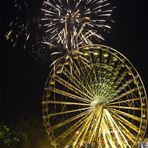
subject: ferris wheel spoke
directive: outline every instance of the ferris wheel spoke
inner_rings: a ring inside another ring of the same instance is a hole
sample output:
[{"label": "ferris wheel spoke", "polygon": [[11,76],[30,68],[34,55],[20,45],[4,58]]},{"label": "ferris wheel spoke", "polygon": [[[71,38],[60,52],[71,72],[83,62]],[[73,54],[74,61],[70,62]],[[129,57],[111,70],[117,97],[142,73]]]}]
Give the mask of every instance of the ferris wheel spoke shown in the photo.
[{"label": "ferris wheel spoke", "polygon": [[[90,55],[90,62],[92,63],[91,68],[92,66],[92,71],[94,79],[94,83],[93,81],[94,84],[98,84],[98,82],[97,75],[98,71],[96,71],[96,66],[93,64],[96,62],[93,62],[93,58],[91,54]],[[92,77],[91,75],[90,77]]]},{"label": "ferris wheel spoke", "polygon": [[79,67],[74,61],[73,66],[73,68],[76,70],[73,70],[73,76],[80,81],[81,81],[80,78],[81,72]]},{"label": "ferris wheel spoke", "polygon": [[90,96],[85,93],[82,91],[80,91],[82,90],[75,87],[75,86],[69,83],[60,77],[58,76],[57,75],[55,81],[59,82],[61,84],[74,92],[82,96],[83,98],[85,96],[86,97],[90,100],[91,100]]},{"label": "ferris wheel spoke", "polygon": [[113,133],[115,134],[117,141],[118,139],[118,144],[122,145],[120,146],[123,147],[123,144],[128,144],[128,142],[124,135],[123,135],[122,131],[117,122],[119,120],[114,120],[113,118],[114,116],[110,114],[111,113],[107,110],[106,109],[107,116],[108,114],[107,118],[109,118],[108,122],[111,123],[112,129],[113,129]]},{"label": "ferris wheel spoke", "polygon": [[[73,133],[75,131],[79,132],[78,129],[86,120],[89,115],[89,111],[88,114],[87,112],[85,116],[84,116],[75,123],[67,130],[64,132],[58,137],[55,139],[57,140],[61,139],[62,140]],[[74,138],[70,139],[73,141]],[[72,137],[76,134],[76,132],[73,136],[72,134]],[[69,143],[68,141],[67,143]]]},{"label": "ferris wheel spoke", "polygon": [[138,133],[139,131],[137,126],[131,122],[119,115],[120,114],[114,113],[112,111],[112,116],[114,117],[116,121],[120,122],[128,127],[134,131]]},{"label": "ferris wheel spoke", "polygon": [[124,83],[116,90],[116,94],[119,94],[122,90],[126,89],[127,86],[131,86],[129,85],[134,82],[138,77],[139,76],[135,76],[135,78],[133,79],[131,79],[127,81],[124,82],[126,83]]},{"label": "ferris wheel spoke", "polygon": [[77,88],[81,89],[85,89],[83,91],[85,92],[86,90],[86,94],[89,94],[89,96],[93,97],[93,96],[90,92],[86,87],[87,86],[84,86],[82,82],[73,75],[67,70],[65,69],[66,70],[62,73],[68,78],[69,78],[72,83],[76,86],[77,86]]},{"label": "ferris wheel spoke", "polygon": [[[95,71],[94,72],[94,68],[93,68],[94,80],[93,84],[94,82],[94,84],[98,84],[98,82]],[[92,88],[95,89],[96,89],[96,87]],[[92,86],[96,86],[98,85],[94,85]],[[90,77],[91,77],[91,76],[90,75]]]},{"label": "ferris wheel spoke", "polygon": [[[79,140],[81,145],[82,143],[83,142],[86,135],[89,129],[93,119],[95,112],[92,111],[85,121],[86,122],[83,122],[82,126],[77,130],[79,131],[78,136],[77,134],[75,138],[75,142],[76,144]],[[89,139],[89,134],[87,138]]]},{"label": "ferris wheel spoke", "polygon": [[90,138],[89,137],[90,143],[94,137],[95,138],[96,138],[99,131],[97,131],[101,128],[100,127],[102,121],[103,111],[102,107],[100,107],[99,110],[96,110],[97,114],[96,112],[96,122],[92,130]]},{"label": "ferris wheel spoke", "polygon": [[110,146],[109,146],[107,137],[105,133],[107,131],[103,130],[102,131],[103,136],[105,147],[106,148],[110,148]]},{"label": "ferris wheel spoke", "polygon": [[[126,89],[126,88],[130,86],[130,84],[135,80],[131,79],[133,80],[126,81],[126,79],[124,84],[121,80],[120,83],[122,83],[122,84],[119,88],[117,84],[116,89],[117,87],[116,91],[116,95],[118,95],[121,91]],[[118,84],[118,81],[117,82]]]},{"label": "ferris wheel spoke", "polygon": [[104,118],[103,118],[101,126],[102,128],[101,127],[102,131],[102,134],[104,132],[107,139],[110,145],[111,146],[115,147],[115,141],[113,140],[113,136],[111,134],[110,129],[108,125],[108,122],[107,124]]},{"label": "ferris wheel spoke", "polygon": [[102,114],[103,110],[100,108],[101,109],[97,110],[96,109],[91,112],[93,113],[89,116],[88,120],[85,125],[83,129],[82,142],[86,139],[87,139],[89,143],[93,143],[91,142],[98,138],[99,132],[100,127],[102,120]]},{"label": "ferris wheel spoke", "polygon": [[135,107],[127,106],[129,107],[125,106],[120,106],[122,105],[117,106],[119,105],[113,106],[110,105],[108,106],[107,107],[115,109],[121,109],[132,110],[136,110],[141,111],[141,108],[139,107]]},{"label": "ferris wheel spoke", "polygon": [[[101,77],[102,77],[101,83],[107,83],[107,85],[112,85],[110,84],[114,81],[110,79],[113,73],[112,74],[112,70],[110,70],[110,67],[106,67],[104,70],[105,72],[106,73],[102,72],[103,73]],[[113,78],[112,77],[112,79],[113,79]]]},{"label": "ferris wheel spoke", "polygon": [[59,88],[50,87],[49,90],[55,93],[68,97],[78,101],[81,101],[86,103],[90,103],[90,100],[83,98],[74,94],[69,93],[63,90],[57,89]]},{"label": "ferris wheel spoke", "polygon": [[[83,63],[84,64],[82,68],[82,66],[80,62],[78,61],[77,61],[81,71],[80,70],[81,74],[82,79],[83,77],[83,82],[85,79],[85,88],[86,86],[89,91],[93,90],[89,87],[91,83],[92,85],[93,82],[92,77],[91,73],[92,75],[92,73],[89,72],[94,70],[93,69],[91,62],[88,60],[85,61],[89,63],[87,64],[88,63]],[[80,61],[83,62],[84,58],[85,59],[87,58],[83,57],[83,60]],[[93,74],[93,78],[95,79],[94,76]],[[90,56],[89,54],[88,56]]]},{"label": "ferris wheel spoke", "polygon": [[[89,117],[89,119],[87,123],[86,125],[85,123],[85,128],[83,132],[82,139],[81,137],[82,141],[81,139],[82,143],[85,139],[86,138],[90,139],[89,138],[89,132],[93,118],[92,119],[90,115]],[[93,116],[92,115],[92,117],[93,117]]]},{"label": "ferris wheel spoke", "polygon": [[139,102],[143,99],[141,98],[132,98],[128,99],[127,98],[123,99],[123,101],[118,101],[110,103],[108,104],[111,105],[118,104],[130,102],[133,102],[138,101]]},{"label": "ferris wheel spoke", "polygon": [[121,115],[122,116],[127,117],[136,121],[140,122],[141,120],[141,118],[137,116],[124,112],[120,110],[115,109],[111,109],[111,108],[109,109],[116,113]]},{"label": "ferris wheel spoke", "polygon": [[91,107],[86,107],[84,108],[78,109],[66,111],[63,111],[55,113],[51,113],[48,115],[49,117],[61,115],[72,113],[83,111],[89,110]]},{"label": "ferris wheel spoke", "polygon": [[123,130],[122,131],[126,137],[128,137],[129,140],[133,143],[135,143],[136,139],[136,136],[133,135],[121,122],[119,123],[121,127]]},{"label": "ferris wheel spoke", "polygon": [[[84,123],[80,125],[82,126],[78,128],[77,131],[78,132],[76,136],[76,133],[75,136],[68,142],[74,141],[74,145],[78,143],[81,145],[82,143],[83,145],[84,139],[85,139],[88,132],[90,128],[91,123],[93,119],[93,116],[94,112],[90,112],[83,122]],[[89,138],[89,136],[86,137]]]},{"label": "ferris wheel spoke", "polygon": [[[93,77],[95,76],[91,75],[90,70],[88,70],[86,71],[85,69],[85,74],[83,71],[83,75],[82,78],[83,76],[83,81],[87,81],[87,83],[84,83],[87,88],[90,92],[92,92],[92,88],[93,90],[94,88],[93,89],[91,83],[92,84],[94,84],[93,79],[92,81],[91,77],[95,78]],[[91,69],[92,71],[92,68]]]},{"label": "ferris wheel spoke", "polygon": [[79,106],[90,106],[90,104],[84,103],[79,103],[66,101],[60,101],[52,100],[48,100],[46,101],[42,101],[43,106],[45,104],[58,104],[65,105],[69,105],[72,106],[70,105],[74,106],[72,105]]},{"label": "ferris wheel spoke", "polygon": [[[118,147],[122,148],[129,147],[133,147],[138,140],[144,138],[145,128],[147,121],[147,98],[144,86],[140,77],[136,70],[127,58],[115,50],[102,45],[81,46],[79,49],[79,45],[73,45],[78,48],[70,52],[56,61],[53,69],[48,77],[42,102],[43,110],[43,116],[45,123],[45,127],[49,126],[48,131],[58,147],[64,147],[68,145],[71,145],[75,147],[84,147],[88,143],[98,143],[93,146],[103,148]],[[64,41],[68,39],[67,38],[66,32],[63,31],[59,38],[61,42],[65,43],[64,47],[69,44]],[[81,37],[89,43],[89,36],[91,32],[82,36],[83,29],[78,38],[81,40]],[[65,39],[62,42],[61,37]]]},{"label": "ferris wheel spoke", "polygon": [[51,130],[53,130],[61,127],[69,123],[71,123],[71,122],[76,120],[86,115],[87,112],[83,112],[75,116],[65,120],[51,127]]},{"label": "ferris wheel spoke", "polygon": [[112,127],[112,132],[113,132],[117,141],[119,145],[122,145],[124,143],[123,140],[122,138],[121,140],[121,134],[123,136],[121,133],[121,131],[117,124],[112,117],[110,113],[106,110],[104,110],[106,117],[106,118],[108,122],[107,122],[110,126],[111,129]]},{"label": "ferris wheel spoke", "polygon": [[119,95],[110,101],[111,102],[122,99],[124,98],[121,98],[130,94],[140,90],[142,87],[138,87],[140,88],[137,87],[135,88],[134,88],[126,92]]}]

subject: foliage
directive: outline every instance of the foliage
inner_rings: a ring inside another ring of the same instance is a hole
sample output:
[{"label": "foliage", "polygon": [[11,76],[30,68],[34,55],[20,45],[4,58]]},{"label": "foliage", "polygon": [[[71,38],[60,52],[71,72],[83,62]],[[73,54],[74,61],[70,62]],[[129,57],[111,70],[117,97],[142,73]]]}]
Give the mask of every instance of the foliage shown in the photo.
[{"label": "foliage", "polygon": [[1,124],[0,127],[0,146],[5,148],[9,147],[14,148],[12,147],[17,147],[17,145],[18,145],[23,141],[25,141],[26,137],[26,135],[25,134],[21,132],[17,132],[11,129],[7,126],[3,124]]},{"label": "foliage", "polygon": [[14,122],[9,126],[8,126],[5,124],[0,124],[0,148],[49,148],[49,141],[46,135],[43,127],[41,123],[42,123],[42,121],[35,117],[30,117],[26,118],[21,118]]}]

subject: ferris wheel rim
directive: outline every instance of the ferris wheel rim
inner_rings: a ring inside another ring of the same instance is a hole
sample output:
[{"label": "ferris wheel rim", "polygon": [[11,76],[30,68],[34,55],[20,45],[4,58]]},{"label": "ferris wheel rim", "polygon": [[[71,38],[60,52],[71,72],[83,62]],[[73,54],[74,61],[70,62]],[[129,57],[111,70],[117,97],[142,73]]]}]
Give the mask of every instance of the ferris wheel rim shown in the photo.
[{"label": "ferris wheel rim", "polygon": [[[126,62],[127,60],[129,64],[133,66],[131,67],[135,69],[133,70],[135,70],[137,74],[139,79],[140,79],[140,81],[142,84],[144,91],[146,98],[148,98],[147,97],[144,85],[139,74],[135,68],[127,58],[117,51],[116,50],[111,48],[107,46],[101,45],[95,44],[97,45],[89,46],[80,47],[83,49],[86,47],[89,48],[93,48],[93,47],[97,48],[100,47],[104,48],[108,48],[116,52],[124,58],[126,59]],[[68,54],[69,55],[74,52],[77,51],[75,52],[79,52],[76,50],[74,50],[72,51],[66,55],[61,58],[65,58]],[[62,61],[59,60],[56,64],[60,63]],[[146,99],[146,103],[147,103],[147,99]],[[51,73],[52,73],[52,72],[51,71]],[[146,130],[146,129],[145,128],[145,130]]]}]

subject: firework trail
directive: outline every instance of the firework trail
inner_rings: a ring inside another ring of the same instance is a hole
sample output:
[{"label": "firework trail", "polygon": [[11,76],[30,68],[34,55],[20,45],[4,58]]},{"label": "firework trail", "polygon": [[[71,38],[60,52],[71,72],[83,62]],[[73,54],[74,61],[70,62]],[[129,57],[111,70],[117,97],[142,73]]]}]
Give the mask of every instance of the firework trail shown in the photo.
[{"label": "firework trail", "polygon": [[108,32],[111,28],[109,24],[111,23],[111,19],[112,9],[110,3],[106,0],[52,0],[45,0],[42,7],[43,17],[41,18],[44,31],[44,43],[45,43],[51,46],[63,45],[64,49],[70,50],[79,46],[83,44],[85,45],[89,45],[93,43],[93,41],[98,40],[104,40],[103,36],[103,32]]},{"label": "firework trail", "polygon": [[19,1],[21,0],[16,0],[11,3],[10,4],[10,9],[11,9],[13,13],[11,13],[9,26],[8,29],[8,30],[5,35],[5,38],[10,41],[10,42],[14,48],[22,48],[36,60],[38,60],[44,63],[48,63],[50,58],[50,55],[49,48],[46,48],[46,47],[42,42],[41,23],[40,25],[41,16],[40,18],[41,8],[42,2],[41,2],[34,0],[31,1],[27,0]]},{"label": "firework trail", "polygon": [[14,3],[15,13],[9,25],[9,29],[5,35],[6,39],[12,43],[14,47],[18,46],[28,50],[33,56],[34,54],[36,59],[40,59],[45,62],[49,60],[50,55],[52,52],[52,55],[59,53],[64,54],[73,49],[81,46],[82,45],[90,45],[94,43],[105,39],[103,36],[105,32],[109,32],[111,28],[110,25],[112,21],[111,19],[112,9],[111,4],[106,0],[77,0],[79,1],[73,0],[45,0],[40,2],[34,1],[25,0],[23,1],[15,0]]},{"label": "firework trail", "polygon": [[35,26],[36,20],[35,16],[31,15],[31,10],[29,9],[29,5],[27,1],[19,1],[15,0],[14,3],[14,15],[11,22],[10,22],[9,26],[9,30],[6,34],[5,36],[8,41],[9,39],[12,43],[14,48],[21,40],[21,42],[24,48],[26,48],[26,43],[30,40],[32,32],[31,30],[35,28]]}]

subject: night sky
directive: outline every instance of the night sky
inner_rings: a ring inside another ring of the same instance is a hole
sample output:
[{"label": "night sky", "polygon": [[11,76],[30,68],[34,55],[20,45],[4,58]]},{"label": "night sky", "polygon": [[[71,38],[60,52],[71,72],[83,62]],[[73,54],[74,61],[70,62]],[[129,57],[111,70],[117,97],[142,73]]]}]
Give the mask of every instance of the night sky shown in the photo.
[{"label": "night sky", "polygon": [[[3,119],[13,121],[19,117],[22,116],[26,117],[31,116],[41,116],[41,100],[44,86],[49,70],[48,63],[44,63],[38,59],[38,61],[34,60],[33,56],[29,54],[24,49],[20,48],[13,48],[9,42],[5,40],[4,35],[8,27],[8,23],[10,18],[13,13],[11,6],[12,0],[5,0],[5,2],[1,2],[0,7],[0,55],[1,62],[0,66],[0,118]],[[148,93],[148,69],[147,71],[148,65],[148,45],[147,47],[148,39],[148,4],[147,0],[140,1],[136,0],[116,0],[116,9],[114,10],[113,17],[116,23],[112,24],[112,28],[111,33],[107,35],[105,42],[101,43],[116,49],[122,53],[131,61],[138,71],[142,78]]]}]

